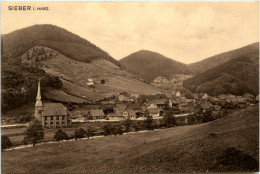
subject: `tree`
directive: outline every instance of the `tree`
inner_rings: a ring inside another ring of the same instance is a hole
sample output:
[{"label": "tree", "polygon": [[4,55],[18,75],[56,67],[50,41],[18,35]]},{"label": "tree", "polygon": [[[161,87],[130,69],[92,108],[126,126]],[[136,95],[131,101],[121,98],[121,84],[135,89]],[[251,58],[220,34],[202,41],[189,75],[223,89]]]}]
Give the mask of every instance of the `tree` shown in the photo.
[{"label": "tree", "polygon": [[76,141],[78,139],[79,139],[83,138],[85,134],[86,133],[84,129],[81,128],[76,130],[75,131],[74,133]]},{"label": "tree", "polygon": [[164,118],[165,123],[167,127],[171,127],[175,125],[176,125],[176,121],[174,116],[173,111],[171,108],[166,108]]},{"label": "tree", "polygon": [[24,139],[24,143],[32,143],[34,147],[35,145],[35,144],[40,142],[43,138],[44,140],[44,129],[40,121],[36,119],[34,119],[29,125],[29,126],[24,133],[25,135]]},{"label": "tree", "polygon": [[123,125],[124,123],[125,129],[125,130],[127,133],[130,132],[130,128],[132,124],[132,120],[129,118],[128,118],[124,121]]},{"label": "tree", "polygon": [[144,122],[146,123],[146,128],[149,130],[154,130],[154,128],[152,116],[148,116]]},{"label": "tree", "polygon": [[54,138],[57,142],[58,141],[67,140],[68,139],[68,135],[60,129],[57,129],[59,130],[55,133]]},{"label": "tree", "polygon": [[12,144],[8,136],[4,135],[2,135],[1,138],[1,149],[3,150],[8,148],[12,146]]},{"label": "tree", "polygon": [[103,126],[104,135],[106,136],[111,135],[112,131],[111,130],[111,125],[109,124]]},{"label": "tree", "polygon": [[93,135],[93,128],[92,127],[88,127],[86,134],[87,133],[88,140],[90,136],[91,138]]},{"label": "tree", "polygon": [[117,133],[120,135],[124,134],[123,133],[122,127],[120,126],[116,128]]}]

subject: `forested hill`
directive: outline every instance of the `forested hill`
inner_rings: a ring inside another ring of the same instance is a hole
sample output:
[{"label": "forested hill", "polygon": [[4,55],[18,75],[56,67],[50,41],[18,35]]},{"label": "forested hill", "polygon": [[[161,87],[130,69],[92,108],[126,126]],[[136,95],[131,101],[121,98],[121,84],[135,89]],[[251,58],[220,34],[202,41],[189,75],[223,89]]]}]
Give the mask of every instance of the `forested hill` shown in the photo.
[{"label": "forested hill", "polygon": [[194,63],[188,65],[191,70],[196,73],[200,73],[208,70],[223,63],[241,56],[253,54],[259,51],[259,42],[257,42],[238,49],[233,50],[216,55],[203,60],[198,62]]},{"label": "forested hill", "polygon": [[19,57],[30,49],[35,46],[45,46],[53,49],[61,53],[66,56],[75,60],[88,63],[93,60],[100,59],[105,59],[115,64],[116,65],[120,66],[120,63],[114,59],[107,53],[88,41],[62,28],[52,25],[45,24],[43,25],[36,25],[21,29],[15,31],[8,34],[2,35],[1,39],[2,43],[2,49],[3,55],[2,59]]},{"label": "forested hill", "polygon": [[214,96],[221,94],[227,94],[242,95],[245,93],[251,93],[255,95],[259,94],[259,57],[258,52],[253,53],[255,54],[246,55],[238,57],[222,64],[204,72],[184,81],[184,87],[194,92],[204,92]]},{"label": "forested hill", "polygon": [[126,57],[120,60],[120,63],[129,71],[134,73],[138,75],[147,81],[150,82],[156,78],[159,77],[164,77],[169,78],[173,76],[171,75],[178,74],[190,74],[192,73],[188,66],[182,63],[175,61],[160,54],[155,52],[144,50],[142,50],[137,52],[133,53]]}]

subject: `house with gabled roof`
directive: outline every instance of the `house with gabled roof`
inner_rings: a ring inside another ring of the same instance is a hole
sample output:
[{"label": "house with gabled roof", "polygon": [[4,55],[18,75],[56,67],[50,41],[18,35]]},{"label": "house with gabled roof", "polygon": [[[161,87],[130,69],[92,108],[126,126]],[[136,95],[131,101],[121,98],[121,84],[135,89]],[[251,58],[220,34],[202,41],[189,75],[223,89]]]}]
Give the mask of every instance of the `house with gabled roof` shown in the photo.
[{"label": "house with gabled roof", "polygon": [[147,108],[147,111],[150,113],[148,114],[154,118],[162,117],[164,115],[164,111],[160,108]]},{"label": "house with gabled roof", "polygon": [[117,121],[120,120],[124,120],[125,119],[121,112],[113,112],[115,113],[110,113],[107,115],[109,119],[109,120],[113,120]]},{"label": "house with gabled roof", "polygon": [[102,109],[91,109],[87,114],[88,116],[93,118],[93,120],[95,120],[104,119],[105,117],[105,115]]}]

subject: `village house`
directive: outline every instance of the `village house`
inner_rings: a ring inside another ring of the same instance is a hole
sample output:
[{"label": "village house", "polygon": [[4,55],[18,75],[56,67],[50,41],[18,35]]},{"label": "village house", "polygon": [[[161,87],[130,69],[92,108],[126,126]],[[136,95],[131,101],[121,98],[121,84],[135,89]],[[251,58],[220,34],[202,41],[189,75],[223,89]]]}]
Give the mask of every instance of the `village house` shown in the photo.
[{"label": "village house", "polygon": [[255,99],[254,95],[247,93],[246,93],[242,96],[248,101],[246,102],[252,103],[256,100]]},{"label": "village house", "polygon": [[91,78],[87,78],[86,82],[87,86],[94,86],[94,80]]},{"label": "village house", "polygon": [[162,117],[164,115],[164,111],[160,108],[147,108],[147,112],[148,110],[150,117],[151,115],[153,119],[160,117]]},{"label": "village house", "polygon": [[116,120],[114,121],[124,120],[125,119],[121,112],[115,112],[113,113],[109,113],[108,116],[109,120]]},{"label": "village house", "polygon": [[206,93],[202,93],[198,96],[203,99],[206,99],[210,96]]},{"label": "village house", "polygon": [[163,109],[169,105],[169,100],[166,98],[162,98],[160,99],[156,99],[152,100],[152,103],[155,105],[157,105],[157,107]]},{"label": "village house", "polygon": [[42,103],[41,99],[40,82],[39,80],[38,85],[38,90],[36,99],[35,110],[35,117],[40,121],[41,121],[43,127],[46,128],[51,128],[66,127],[71,125],[71,120],[70,116],[69,116],[66,108],[60,103]]},{"label": "village house", "polygon": [[179,90],[178,92],[176,92],[175,96],[177,97],[181,97],[181,94]]},{"label": "village house", "polygon": [[136,111],[132,109],[127,109],[129,110],[125,110],[122,114],[125,119],[130,118],[132,120],[136,119]]},{"label": "village house", "polygon": [[114,110],[116,112],[121,113],[126,109],[127,105],[122,103],[119,103],[115,105]]},{"label": "village house", "polygon": [[123,95],[119,95],[118,97],[118,101],[121,102],[127,101],[126,102],[134,101],[134,99],[130,97]]},{"label": "village house", "polygon": [[87,114],[88,117],[92,117],[93,120],[98,120],[106,118],[105,117],[105,115],[102,109],[91,109]]}]

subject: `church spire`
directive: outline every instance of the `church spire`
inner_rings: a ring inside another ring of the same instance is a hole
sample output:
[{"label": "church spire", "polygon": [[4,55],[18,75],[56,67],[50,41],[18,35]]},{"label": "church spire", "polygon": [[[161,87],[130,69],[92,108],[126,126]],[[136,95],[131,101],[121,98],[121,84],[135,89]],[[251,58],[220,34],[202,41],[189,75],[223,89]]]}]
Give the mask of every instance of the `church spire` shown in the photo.
[{"label": "church spire", "polygon": [[36,99],[36,103],[35,106],[42,106],[41,98],[40,85],[40,80],[39,78],[38,86],[38,90]]}]

